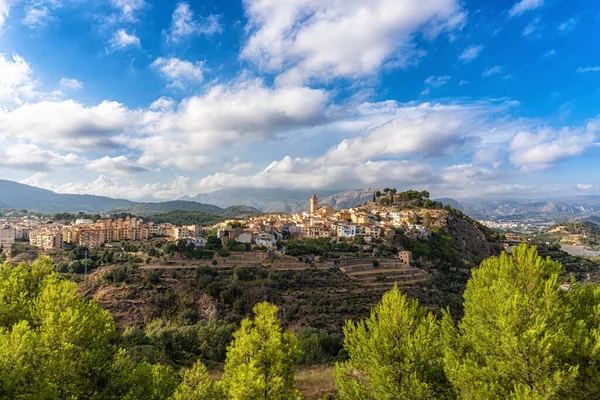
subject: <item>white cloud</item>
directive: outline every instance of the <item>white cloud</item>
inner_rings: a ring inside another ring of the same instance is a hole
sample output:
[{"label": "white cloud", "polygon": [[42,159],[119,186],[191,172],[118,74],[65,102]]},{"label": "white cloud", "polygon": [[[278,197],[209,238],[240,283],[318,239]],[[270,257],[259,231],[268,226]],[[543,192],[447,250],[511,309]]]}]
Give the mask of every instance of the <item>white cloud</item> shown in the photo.
[{"label": "white cloud", "polygon": [[467,63],[477,58],[483,47],[482,45],[472,45],[465,49],[460,56],[459,59],[464,62]]},{"label": "white cloud", "polygon": [[70,78],[61,78],[60,82],[60,86],[64,88],[75,90],[79,90],[83,89],[83,85],[79,80]]},{"label": "white cloud", "polygon": [[461,86],[469,84],[470,82],[466,80],[460,80],[459,82],[459,86]]},{"label": "white cloud", "polygon": [[48,22],[52,20],[51,10],[45,5],[42,3],[36,3],[26,6],[25,13],[25,17],[22,22],[30,28],[36,28],[45,26]]},{"label": "white cloud", "polygon": [[188,61],[181,60],[177,58],[168,58],[159,57],[152,63],[152,67],[156,69],[167,79],[171,82],[168,86],[170,87],[183,88],[185,84],[194,83],[200,83],[203,79],[203,62],[197,62],[193,63]]},{"label": "white cloud", "polygon": [[163,96],[151,103],[149,109],[152,110],[168,110],[172,109],[175,104],[174,100],[171,98]]},{"label": "white cloud", "polygon": [[600,66],[595,66],[593,67],[581,67],[576,70],[577,73],[597,72],[600,72]]},{"label": "white cloud", "polygon": [[10,4],[9,0],[0,0],[0,29],[1,29],[9,15],[10,11]]},{"label": "white cloud", "polygon": [[173,42],[178,42],[193,36],[202,34],[207,35],[211,35],[222,32],[223,28],[220,23],[220,17],[217,15],[210,15],[206,17],[199,16],[198,19],[194,19],[194,14],[188,3],[180,2],[177,6],[172,16],[172,22],[168,31],[164,32],[168,41]]},{"label": "white cloud", "polygon": [[567,32],[571,30],[577,25],[578,21],[578,19],[574,17],[572,17],[562,23],[558,26],[559,31],[563,32]]},{"label": "white cloud", "polygon": [[451,78],[450,76],[437,76],[439,77],[434,76],[430,76],[425,80],[425,84],[426,84],[434,88],[438,88],[446,84]]},{"label": "white cloud", "polygon": [[454,165],[444,168],[440,173],[442,180],[447,183],[456,184],[467,184],[477,182],[495,180],[499,178],[503,174],[499,171],[495,169],[490,169],[470,164],[461,164],[457,165]]},{"label": "white cloud", "polygon": [[148,169],[139,165],[135,162],[122,155],[115,157],[110,157],[106,156],[96,160],[91,161],[86,164],[86,169],[95,171],[110,175],[129,175],[135,173],[144,172],[148,171]]},{"label": "white cloud", "polygon": [[118,29],[114,34],[110,42],[110,49],[114,51],[117,50],[123,50],[129,47],[141,47],[141,42],[139,38],[134,34],[129,34],[123,29]]},{"label": "white cloud", "polygon": [[587,191],[594,188],[594,186],[590,184],[585,184],[579,183],[576,185],[577,189],[584,191]]},{"label": "white cloud", "polygon": [[59,149],[79,151],[86,151],[102,149],[111,149],[118,146],[112,136],[122,132],[135,123],[136,114],[128,111],[121,103],[105,101],[96,106],[86,107],[72,100],[64,100],[62,101],[41,101],[34,103],[26,103],[12,110],[0,110],[0,139],[18,137],[39,144],[47,144]]},{"label": "white cloud", "polygon": [[305,188],[318,189],[326,188],[331,189],[366,186],[380,186],[392,184],[402,184],[419,183],[434,177],[432,166],[420,162],[398,161],[372,161],[353,163],[345,165],[325,165],[314,159],[304,158],[293,159],[287,156],[280,160],[272,162],[269,166],[259,173],[252,175],[241,175],[230,173],[218,173],[204,177],[198,181],[197,187],[202,193],[229,187],[246,187],[269,188],[283,187],[295,189]]},{"label": "white cloud", "polygon": [[287,1],[249,0],[244,2],[249,23],[250,36],[240,56],[257,64],[261,69],[273,72],[284,72],[278,79],[279,84],[296,84],[311,78],[329,80],[338,77],[356,78],[376,73],[385,64],[397,67],[406,66],[424,53],[416,47],[414,38],[419,35],[431,40],[444,31],[453,31],[462,27],[466,16],[457,0],[373,0],[368,2],[357,0],[326,2],[318,0],[293,0]]},{"label": "white cloud", "polygon": [[51,92],[43,92],[39,90],[38,84],[28,62],[17,54],[13,54],[11,58],[7,58],[5,54],[0,53],[0,111],[9,109],[15,106],[31,101],[43,99],[54,99],[59,98],[61,94],[59,91]]},{"label": "white cloud", "polygon": [[555,49],[554,48],[548,51],[549,52],[544,53],[542,57],[546,58],[555,56],[557,53]]},{"label": "white cloud", "polygon": [[537,17],[529,23],[524,29],[522,32],[523,36],[528,36],[537,31],[540,25],[540,21],[541,21],[539,17]]},{"label": "white cloud", "polygon": [[446,84],[451,78],[450,76],[429,76],[425,81],[426,88],[421,92],[421,95],[425,95],[429,94],[430,90],[433,88],[438,88]]},{"label": "white cloud", "polygon": [[145,0],[111,0],[112,7],[118,8],[121,12],[122,16],[125,21],[134,22],[138,20],[136,14],[144,8],[145,8],[146,4]]},{"label": "white cloud", "polygon": [[233,172],[239,172],[248,170],[253,168],[253,164],[249,162],[241,162],[234,160],[231,165],[228,169],[228,171]]},{"label": "white cloud", "polygon": [[261,80],[239,81],[232,85],[217,85],[209,89],[205,94],[190,97],[184,100],[175,111],[147,112],[143,118],[141,131],[142,135],[133,139],[123,138],[123,144],[138,149],[144,152],[138,161],[145,165],[157,163],[162,166],[176,166],[183,169],[200,168],[208,163],[208,153],[226,146],[239,145],[273,137],[288,130],[322,123],[326,118],[328,96],[326,91],[299,87],[272,89],[267,88]]},{"label": "white cloud", "polygon": [[185,194],[189,194],[196,190],[194,185],[191,184],[190,178],[183,176],[177,176],[173,182],[169,183],[156,183],[142,184],[126,177],[100,175],[98,178],[90,182],[77,181],[61,184],[56,184],[52,183],[48,174],[41,173],[37,173],[20,182],[51,190],[60,193],[89,194],[142,201],[147,200],[172,200],[180,197]]},{"label": "white cloud", "polygon": [[510,9],[509,14],[512,17],[521,15],[525,12],[531,10],[541,7],[544,4],[544,0],[522,0],[517,3]]},{"label": "white cloud", "polygon": [[73,153],[61,154],[55,151],[43,149],[33,144],[17,143],[8,146],[4,148],[0,149],[0,166],[10,167],[15,169],[48,170],[57,167],[73,166],[82,162],[81,158]]},{"label": "white cloud", "polygon": [[494,75],[501,74],[503,71],[503,67],[497,65],[486,70],[482,73],[482,77],[489,77]]},{"label": "white cloud", "polygon": [[558,130],[548,128],[542,129],[535,133],[527,131],[518,132],[511,141],[509,148],[511,153],[510,160],[512,164],[524,171],[536,171],[546,169],[550,167],[554,164],[567,158],[581,154],[595,143],[597,128],[592,122],[585,128],[573,129],[565,128]]}]

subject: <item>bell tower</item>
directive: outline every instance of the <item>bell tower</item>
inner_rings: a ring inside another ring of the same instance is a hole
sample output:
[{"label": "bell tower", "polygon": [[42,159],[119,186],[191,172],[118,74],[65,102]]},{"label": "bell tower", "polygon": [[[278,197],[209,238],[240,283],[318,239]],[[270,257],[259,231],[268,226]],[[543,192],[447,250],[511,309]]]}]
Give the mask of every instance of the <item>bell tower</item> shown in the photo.
[{"label": "bell tower", "polygon": [[315,193],[313,195],[310,199],[310,213],[315,213],[319,208],[318,203],[318,199]]}]

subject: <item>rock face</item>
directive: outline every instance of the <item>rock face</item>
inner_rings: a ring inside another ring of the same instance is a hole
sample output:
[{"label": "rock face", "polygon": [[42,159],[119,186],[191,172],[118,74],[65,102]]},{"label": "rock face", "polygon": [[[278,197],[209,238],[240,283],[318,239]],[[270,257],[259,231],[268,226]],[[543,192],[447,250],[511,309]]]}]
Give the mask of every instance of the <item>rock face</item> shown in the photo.
[{"label": "rock face", "polygon": [[473,261],[477,264],[482,260],[493,255],[499,254],[500,250],[499,246],[493,244],[487,241],[484,233],[471,223],[453,214],[449,214],[447,218],[447,230],[452,237],[455,249],[461,253],[463,259]]}]

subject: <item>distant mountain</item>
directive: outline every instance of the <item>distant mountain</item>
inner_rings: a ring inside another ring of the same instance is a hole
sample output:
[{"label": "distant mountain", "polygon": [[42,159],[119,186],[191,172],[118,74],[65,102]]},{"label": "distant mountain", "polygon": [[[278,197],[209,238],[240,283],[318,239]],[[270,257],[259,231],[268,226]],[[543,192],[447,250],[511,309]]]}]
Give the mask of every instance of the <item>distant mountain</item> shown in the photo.
[{"label": "distant mountain", "polygon": [[158,203],[137,203],[109,210],[109,213],[117,213],[124,212],[133,214],[141,217],[169,213],[175,211],[196,211],[226,217],[244,217],[252,215],[257,215],[263,213],[255,208],[247,206],[231,206],[224,209],[218,206],[190,201],[178,200]]},{"label": "distant mountain", "polygon": [[10,181],[4,180],[0,180],[0,208],[5,208],[26,209],[32,211],[53,213],[58,212],[81,212],[96,213],[109,209],[131,205],[136,203],[127,200],[119,199],[113,199],[108,197],[88,195],[59,194],[52,191]]},{"label": "distant mountain", "polygon": [[250,215],[261,214],[260,210],[243,205],[232,206],[225,209],[212,205],[188,201],[173,201],[158,203],[139,203],[122,199],[115,199],[101,196],[66,194],[59,194],[52,191],[10,181],[0,179],[0,208],[26,209],[30,211],[49,213],[68,212],[73,213],[84,212],[88,213],[113,212],[127,212],[141,216],[145,216],[166,213],[177,210],[188,211],[198,211],[226,217],[244,217]]},{"label": "distant mountain", "polygon": [[473,218],[498,219],[513,219],[536,218],[540,217],[569,219],[595,215],[600,213],[600,196],[584,196],[578,197],[574,196],[569,198],[553,199],[519,200],[510,199],[508,200],[497,199],[499,200],[462,200],[461,203],[464,207],[464,211]]},{"label": "distant mountain", "polygon": [[433,199],[436,201],[440,201],[445,205],[449,205],[454,208],[460,211],[464,211],[464,207],[461,203],[454,199],[450,198],[441,198],[437,199]]},{"label": "distant mountain", "polygon": [[314,194],[318,195],[320,205],[329,205],[337,209],[342,209],[354,207],[363,204],[372,198],[375,189],[350,190],[342,192],[315,190],[266,189],[254,188],[240,188],[236,189],[223,189],[209,193],[202,193],[193,197],[185,196],[179,200],[194,201],[223,207],[238,204],[254,207],[266,212],[301,212],[307,210],[310,197]]}]

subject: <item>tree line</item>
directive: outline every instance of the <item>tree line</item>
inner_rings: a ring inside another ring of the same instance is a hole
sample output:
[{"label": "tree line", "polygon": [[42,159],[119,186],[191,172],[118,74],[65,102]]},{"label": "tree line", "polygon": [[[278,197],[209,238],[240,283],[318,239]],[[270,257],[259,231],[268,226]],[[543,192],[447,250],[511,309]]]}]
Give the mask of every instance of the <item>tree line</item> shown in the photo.
[{"label": "tree line", "polygon": [[[334,377],[340,399],[592,399],[600,397],[600,289],[595,284],[566,281],[561,263],[539,256],[536,248],[523,244],[513,249],[513,253],[489,258],[473,271],[464,294],[464,316],[456,322],[447,310],[439,318],[395,288],[386,293],[367,319],[347,322],[343,330],[347,360],[336,363]],[[170,366],[133,361],[126,351],[120,348],[113,319],[95,301],[83,299],[74,283],[60,279],[53,271],[50,259],[42,259],[34,263],[0,267],[0,398],[17,399],[300,399],[294,380],[295,365],[303,357],[297,336],[282,329],[275,305],[264,302],[253,307],[253,318],[244,319],[226,350],[224,372],[219,379],[212,379],[201,361],[178,373]]]}]

